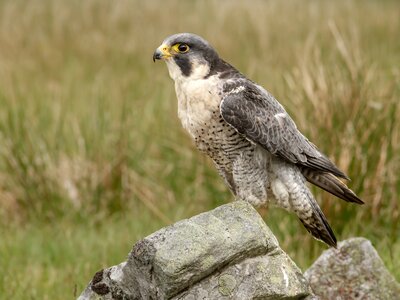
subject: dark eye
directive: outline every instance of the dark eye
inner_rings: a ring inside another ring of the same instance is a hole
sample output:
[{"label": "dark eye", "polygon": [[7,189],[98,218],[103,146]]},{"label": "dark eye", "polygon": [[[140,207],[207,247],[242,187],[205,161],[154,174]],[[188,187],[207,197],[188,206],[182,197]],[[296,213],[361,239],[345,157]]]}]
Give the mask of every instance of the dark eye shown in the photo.
[{"label": "dark eye", "polygon": [[188,51],[189,50],[189,46],[185,44],[179,44],[178,47],[177,46],[179,52],[184,53]]}]

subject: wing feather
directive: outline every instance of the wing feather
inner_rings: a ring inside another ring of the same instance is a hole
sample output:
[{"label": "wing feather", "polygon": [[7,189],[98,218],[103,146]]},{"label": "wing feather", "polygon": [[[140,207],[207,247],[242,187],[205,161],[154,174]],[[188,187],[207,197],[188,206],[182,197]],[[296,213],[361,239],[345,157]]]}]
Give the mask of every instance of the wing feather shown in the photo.
[{"label": "wing feather", "polygon": [[262,88],[244,78],[233,80],[226,82],[223,89],[223,98],[220,107],[221,114],[224,120],[249,140],[260,145],[271,153],[281,157],[290,162],[316,170],[328,172],[342,178],[348,179],[348,177],[340,170],[307,139],[297,128],[294,122],[277,100]]}]

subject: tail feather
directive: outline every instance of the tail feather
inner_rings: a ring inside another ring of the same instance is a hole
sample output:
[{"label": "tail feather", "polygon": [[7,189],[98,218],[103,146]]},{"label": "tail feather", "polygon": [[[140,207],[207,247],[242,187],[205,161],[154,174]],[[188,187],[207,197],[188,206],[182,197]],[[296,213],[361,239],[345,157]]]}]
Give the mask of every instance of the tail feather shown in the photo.
[{"label": "tail feather", "polygon": [[323,213],[314,199],[309,199],[309,202],[311,210],[312,211],[311,216],[305,214],[301,212],[296,212],[301,222],[307,230],[316,239],[324,242],[330,246],[336,248],[337,246],[337,241],[333,231]]},{"label": "tail feather", "polygon": [[308,168],[302,168],[302,173],[309,182],[319,187],[341,199],[350,202],[360,204],[365,204],[357,195],[335,176],[333,174],[325,172],[312,170]]},{"label": "tail feather", "polygon": [[[278,164],[274,170],[279,180],[278,181],[285,187],[278,186],[276,179],[272,186],[272,190],[275,196],[278,205],[290,211],[295,213],[307,230],[315,238],[324,242],[328,245],[336,248],[337,242],[335,235],[324,215],[306,184],[306,179],[298,168],[279,167]],[[274,190],[281,191],[275,193]]]},{"label": "tail feather", "polygon": [[304,162],[303,165],[308,167],[316,171],[322,172],[326,172],[331,173],[338,177],[348,180],[350,180],[350,178],[332,163],[327,157],[323,156],[318,158],[308,157],[307,162]]},{"label": "tail feather", "polygon": [[293,185],[293,187],[290,191],[289,194],[291,210],[296,213],[301,222],[307,230],[316,239],[324,242],[328,245],[336,248],[337,242],[336,238],[333,231],[330,226],[327,220],[313,196],[311,192],[305,184],[305,179],[302,185]]}]

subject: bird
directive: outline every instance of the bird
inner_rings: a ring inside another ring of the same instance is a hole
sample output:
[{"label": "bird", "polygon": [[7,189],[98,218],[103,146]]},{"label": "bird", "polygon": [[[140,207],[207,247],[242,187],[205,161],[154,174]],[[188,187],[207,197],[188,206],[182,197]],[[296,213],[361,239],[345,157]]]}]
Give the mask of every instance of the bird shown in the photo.
[{"label": "bird", "polygon": [[247,201],[255,207],[276,206],[296,215],[309,233],[315,238],[332,247],[336,247],[337,241],[334,232],[306,183],[309,182],[345,201],[360,204],[364,203],[341,179],[349,180],[348,176],[299,131],[295,123],[280,103],[266,89],[249,79],[230,64],[222,59],[214,48],[204,38],[192,33],[178,33],[167,37],[155,51],[153,55],[153,61],[160,60],[165,61],[170,76],[175,84],[175,90],[178,102],[178,115],[183,127],[190,135],[198,149],[210,157],[219,173],[237,200]]}]

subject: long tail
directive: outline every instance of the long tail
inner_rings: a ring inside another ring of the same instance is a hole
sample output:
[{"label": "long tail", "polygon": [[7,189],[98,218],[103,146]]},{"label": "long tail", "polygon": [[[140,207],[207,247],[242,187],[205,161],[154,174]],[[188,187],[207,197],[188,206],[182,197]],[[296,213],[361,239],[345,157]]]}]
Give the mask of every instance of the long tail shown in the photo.
[{"label": "long tail", "polygon": [[301,171],[302,173],[309,182],[319,187],[345,201],[360,204],[365,204],[358,196],[333,174],[321,171],[318,171],[307,168],[302,168]]},{"label": "long tail", "polygon": [[[306,184],[306,178],[300,171],[298,168],[287,164],[281,161],[273,161],[272,167],[273,173],[277,178],[272,182],[272,191],[278,204],[282,207],[292,212],[296,213],[301,222],[307,230],[315,238],[324,242],[328,245],[336,248],[337,242],[335,235],[324,215]],[[282,183],[283,187],[280,186]]]},{"label": "long tail", "polygon": [[322,241],[331,246],[336,248],[337,242],[336,238],[326,218],[313,197],[311,193],[306,186],[303,187],[308,190],[303,195],[302,199],[291,199],[292,209],[297,215],[301,222],[307,230],[315,238]]},{"label": "long tail", "polygon": [[303,205],[303,209],[300,211],[295,211],[301,222],[307,230],[315,238],[324,242],[330,246],[336,248],[337,244],[337,241],[333,231],[330,226],[326,218],[315,200],[312,197],[308,199],[307,208],[304,207],[307,205]]}]

